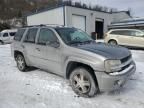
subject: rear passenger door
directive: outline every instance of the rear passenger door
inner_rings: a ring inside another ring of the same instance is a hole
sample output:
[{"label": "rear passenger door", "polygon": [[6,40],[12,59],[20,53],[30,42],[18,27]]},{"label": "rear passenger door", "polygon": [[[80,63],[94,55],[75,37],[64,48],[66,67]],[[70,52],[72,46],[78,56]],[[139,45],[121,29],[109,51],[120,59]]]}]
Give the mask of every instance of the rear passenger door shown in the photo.
[{"label": "rear passenger door", "polygon": [[30,63],[30,65],[35,66],[36,62],[35,64],[35,42],[38,31],[38,28],[32,28],[28,29],[28,30],[24,38],[22,45],[21,45],[24,52],[24,54]]},{"label": "rear passenger door", "polygon": [[36,61],[37,59],[37,65],[38,65],[42,68],[54,73],[61,75],[62,75],[61,72],[62,74],[61,69],[61,54],[60,47],[56,48],[52,47],[53,46],[46,44],[50,42],[54,42],[58,41],[58,40],[55,34],[52,29],[45,28],[41,28],[37,39],[37,43],[35,51]]}]

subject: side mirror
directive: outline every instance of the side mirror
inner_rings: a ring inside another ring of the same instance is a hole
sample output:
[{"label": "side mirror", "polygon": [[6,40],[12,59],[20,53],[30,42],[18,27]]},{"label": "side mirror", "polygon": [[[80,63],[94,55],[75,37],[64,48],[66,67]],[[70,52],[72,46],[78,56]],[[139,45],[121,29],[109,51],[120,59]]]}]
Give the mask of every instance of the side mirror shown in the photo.
[{"label": "side mirror", "polygon": [[52,47],[57,48],[61,45],[60,44],[58,41],[49,41],[45,44]]}]

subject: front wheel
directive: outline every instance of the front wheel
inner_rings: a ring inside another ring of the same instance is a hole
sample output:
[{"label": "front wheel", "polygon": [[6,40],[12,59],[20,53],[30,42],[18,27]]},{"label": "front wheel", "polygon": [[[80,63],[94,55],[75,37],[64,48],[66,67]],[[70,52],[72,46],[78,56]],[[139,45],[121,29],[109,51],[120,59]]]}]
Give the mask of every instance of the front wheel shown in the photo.
[{"label": "front wheel", "polygon": [[27,66],[23,55],[19,54],[16,56],[16,58],[17,66],[20,71],[25,72],[27,68]]},{"label": "front wheel", "polygon": [[84,97],[93,97],[98,91],[98,87],[95,82],[94,77],[94,75],[93,77],[89,70],[82,67],[78,67],[80,68],[77,68],[73,71],[72,72],[70,76],[70,83],[72,87],[72,88],[77,95]]}]

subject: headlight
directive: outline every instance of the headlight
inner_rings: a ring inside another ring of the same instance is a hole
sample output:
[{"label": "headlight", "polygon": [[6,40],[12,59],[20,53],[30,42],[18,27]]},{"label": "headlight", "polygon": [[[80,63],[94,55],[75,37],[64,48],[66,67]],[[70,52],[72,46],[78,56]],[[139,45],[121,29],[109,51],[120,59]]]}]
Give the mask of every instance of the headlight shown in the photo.
[{"label": "headlight", "polygon": [[121,65],[121,61],[119,60],[106,60],[105,63],[105,68],[106,72],[115,72],[120,70],[122,69],[118,67]]}]

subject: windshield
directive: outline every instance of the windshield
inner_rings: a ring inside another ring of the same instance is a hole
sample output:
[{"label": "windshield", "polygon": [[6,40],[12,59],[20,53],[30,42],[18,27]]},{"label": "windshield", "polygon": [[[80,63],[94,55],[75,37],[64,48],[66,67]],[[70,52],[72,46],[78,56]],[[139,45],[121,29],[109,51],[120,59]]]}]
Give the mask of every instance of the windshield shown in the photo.
[{"label": "windshield", "polygon": [[86,33],[81,30],[74,28],[56,28],[56,30],[62,39],[66,44],[70,44],[81,43],[85,42],[92,41],[91,37]]}]

